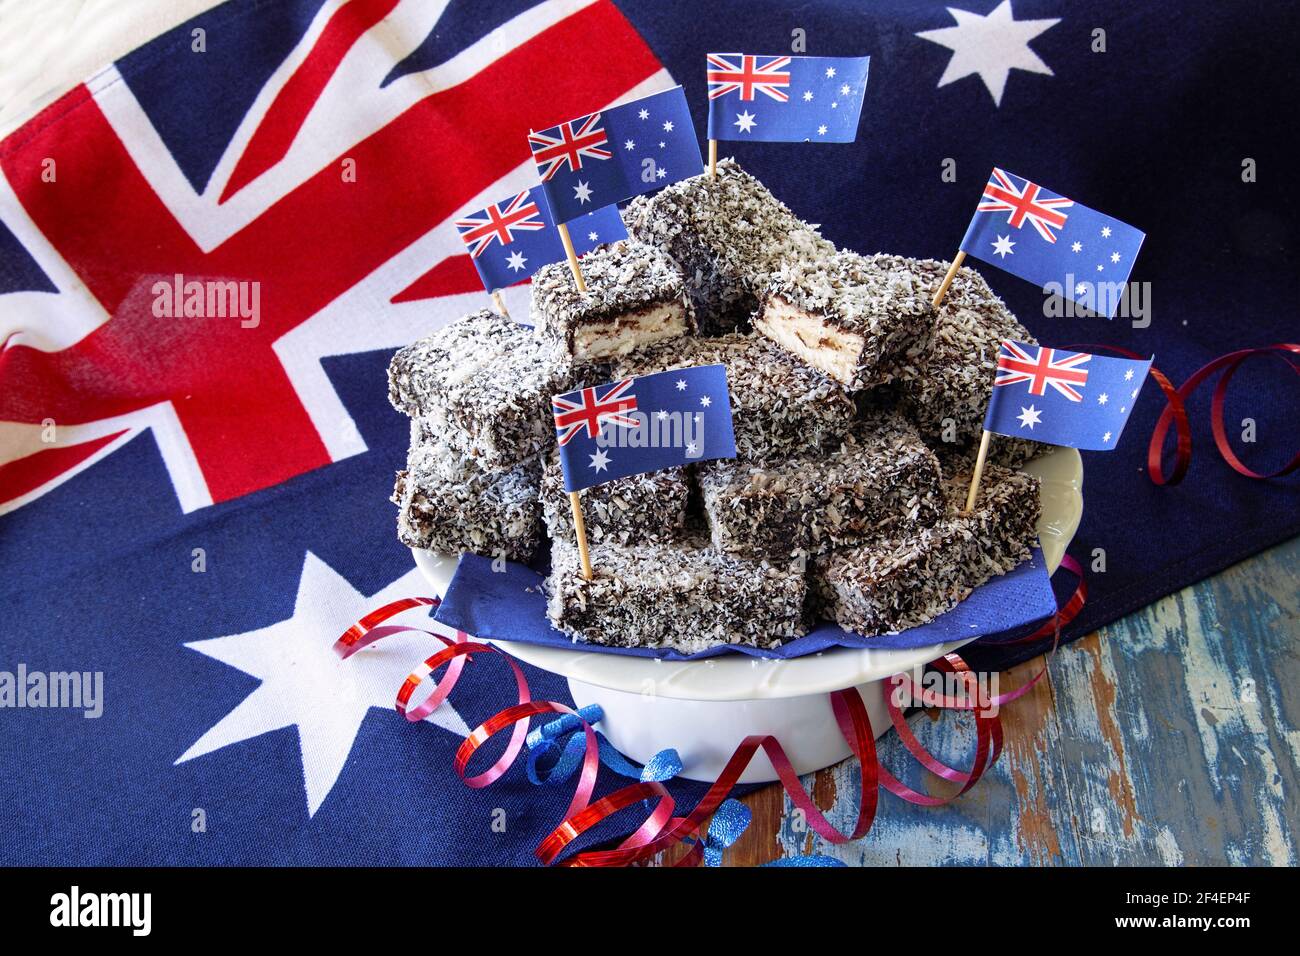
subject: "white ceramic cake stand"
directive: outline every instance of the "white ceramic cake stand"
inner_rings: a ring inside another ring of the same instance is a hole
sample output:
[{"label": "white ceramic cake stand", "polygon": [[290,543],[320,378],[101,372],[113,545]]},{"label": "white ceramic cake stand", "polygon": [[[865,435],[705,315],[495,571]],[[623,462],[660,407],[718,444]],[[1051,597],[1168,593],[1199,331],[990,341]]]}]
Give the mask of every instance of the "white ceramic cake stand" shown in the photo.
[{"label": "white ceramic cake stand", "polygon": [[[885,678],[943,656],[969,641],[909,649],[868,649],[838,648],[790,660],[760,659],[737,653],[695,661],[675,661],[494,641],[502,650],[536,667],[565,677],[577,706],[599,704],[605,715],[599,727],[622,753],[641,763],[663,748],[676,748],[684,764],[683,777],[713,781],[744,736],[763,732],[778,737],[800,775],[834,764],[850,755],[833,717],[828,692],[856,686],[863,699],[878,737],[890,727],[884,698]],[[1077,450],[1059,448],[1023,467],[1042,479],[1042,516],[1037,529],[1049,572],[1056,571],[1082,516],[1082,462]],[[414,550],[416,563],[440,596],[445,592],[459,556]],[[740,778],[742,782],[764,782],[778,779],[767,757],[760,751]]]}]

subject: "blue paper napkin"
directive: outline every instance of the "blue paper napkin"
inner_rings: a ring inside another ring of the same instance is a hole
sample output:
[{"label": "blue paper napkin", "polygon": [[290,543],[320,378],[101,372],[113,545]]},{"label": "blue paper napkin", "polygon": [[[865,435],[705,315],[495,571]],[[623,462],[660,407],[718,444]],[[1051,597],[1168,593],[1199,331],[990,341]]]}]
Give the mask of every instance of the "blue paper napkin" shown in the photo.
[{"label": "blue paper napkin", "polygon": [[914,648],[979,637],[992,641],[1011,640],[1024,635],[1055,613],[1056,603],[1042,553],[1036,548],[1030,558],[1006,575],[991,580],[949,612],[924,625],[895,634],[867,637],[847,632],[832,622],[821,622],[806,635],[769,650],[725,643],[688,656],[670,648],[624,648],[577,642],[550,626],[545,614],[544,575],[525,565],[507,562],[502,570],[493,570],[493,560],[473,555],[463,556],[436,615],[438,622],[485,640],[504,640],[563,648],[671,660],[693,660],[728,653],[741,653],[756,657],[790,659],[840,646],[860,648]]}]

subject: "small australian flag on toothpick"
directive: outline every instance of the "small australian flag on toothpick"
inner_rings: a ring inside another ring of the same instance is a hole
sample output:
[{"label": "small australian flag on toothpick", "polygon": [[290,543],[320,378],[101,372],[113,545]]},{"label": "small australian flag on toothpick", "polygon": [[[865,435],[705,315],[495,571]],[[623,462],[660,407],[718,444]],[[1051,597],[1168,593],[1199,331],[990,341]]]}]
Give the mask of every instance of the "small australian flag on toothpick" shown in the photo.
[{"label": "small australian flag on toothpick", "polygon": [[[474,265],[487,291],[492,292],[528,278],[544,265],[565,260],[566,253],[540,186],[535,186],[456,221],[455,225],[469,250]],[[612,205],[592,211],[576,222],[571,232],[576,253],[580,255],[599,245],[626,239],[627,232],[617,208]]]},{"label": "small australian flag on toothpick", "polygon": [[700,174],[703,169],[699,147],[682,87],[678,86],[610,109],[577,118],[542,131],[530,133],[528,139],[544,191],[557,222],[566,223],[600,206],[612,205],[676,181]]},{"label": "small australian flag on toothpick", "polygon": [[758,56],[738,53],[709,53],[706,58],[709,95],[708,138],[715,140],[751,140],[771,142],[816,142],[847,143],[855,140],[868,77],[869,57]]},{"label": "small australian flag on toothpick", "polygon": [[1107,318],[1113,318],[1146,233],[1004,170],[994,168],[960,247],[964,252],[1065,297]]},{"label": "small australian flag on toothpick", "polygon": [[998,356],[995,382],[984,425],[988,432],[1088,450],[1106,451],[1114,449],[1135,403],[1152,361],[1108,357],[1003,340]]},{"label": "small australian flag on toothpick", "polygon": [[553,411],[565,488],[570,493],[619,478],[700,461],[736,457],[736,450],[725,365],[718,364],[665,371],[573,391],[553,398]]}]

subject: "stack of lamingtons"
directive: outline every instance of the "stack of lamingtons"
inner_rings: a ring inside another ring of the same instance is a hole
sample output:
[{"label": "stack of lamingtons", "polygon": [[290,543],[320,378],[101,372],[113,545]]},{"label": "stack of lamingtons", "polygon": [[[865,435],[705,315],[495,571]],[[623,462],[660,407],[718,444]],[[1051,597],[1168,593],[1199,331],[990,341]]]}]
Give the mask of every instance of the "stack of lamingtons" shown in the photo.
[{"label": "stack of lamingtons", "polygon": [[[533,278],[531,329],[485,309],[397,352],[389,371],[391,401],[412,419],[408,464],[394,487],[400,538],[412,547],[523,560],[549,555],[548,612],[552,623],[576,640],[623,646],[671,647],[690,654],[721,642],[770,647],[803,634],[819,616],[868,637],[928,622],[1029,556],[1039,512],[1037,480],[1012,469],[1033,454],[1030,443],[997,440],[974,512],[961,512],[1001,339],[1033,340],[977,273],[962,268],[938,311],[929,303],[947,269],[947,263],[839,250],[729,159],[716,171],[635,199],[624,213],[631,239],[582,258],[588,290],[579,293],[565,263],[546,266]],[[550,396],[590,384],[714,362],[726,365],[738,457],[615,480],[582,492],[594,579],[583,579],[551,421]]]}]

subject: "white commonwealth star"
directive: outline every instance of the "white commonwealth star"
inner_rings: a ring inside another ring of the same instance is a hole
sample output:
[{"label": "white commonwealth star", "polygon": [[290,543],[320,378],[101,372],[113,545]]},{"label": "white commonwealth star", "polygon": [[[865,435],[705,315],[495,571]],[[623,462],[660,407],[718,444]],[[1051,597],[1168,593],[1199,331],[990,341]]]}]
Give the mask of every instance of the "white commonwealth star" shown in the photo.
[{"label": "white commonwealth star", "polygon": [[668,175],[666,170],[667,169],[661,166],[656,171],[656,177],[661,179],[666,177]]},{"label": "white commonwealth star", "polygon": [[[392,710],[397,689],[415,664],[438,648],[426,635],[395,634],[343,661],[332,650],[332,640],[354,621],[373,609],[400,598],[428,592],[428,585],[415,567],[371,597],[362,594],[321,559],[307,551],[291,617],[248,632],[188,643],[187,647],[259,679],[261,683],[176,760],[177,765],[234,744],[289,727],[297,728],[309,817],[318,810],[340,775],[361,725],[371,707]],[[468,736],[470,729],[447,701],[426,719],[458,735]]]},{"label": "white commonwealth star", "polygon": [[635,149],[635,142],[632,139],[626,140],[624,145],[625,149],[629,151]]},{"label": "white commonwealth star", "polygon": [[826,135],[828,128],[825,124],[818,126],[817,133],[820,135]]},{"label": "white commonwealth star", "polygon": [[970,75],[978,75],[999,107],[1011,69],[1053,76],[1052,70],[1028,47],[1030,41],[1059,22],[1059,18],[1032,20],[1015,20],[1010,0],[1003,0],[988,16],[949,7],[948,11],[957,25],[916,33],[919,37],[954,51],[937,85],[941,87]]},{"label": "white commonwealth star", "polygon": [[589,456],[591,459],[590,467],[594,468],[598,474],[601,471],[606,470],[610,460],[604,449],[599,449],[596,453]]},{"label": "white commonwealth star", "polygon": [[1078,241],[1072,242],[1071,250],[1076,253],[1080,252],[1082,248],[1082,244]]},{"label": "white commonwealth star", "polygon": [[1031,431],[1036,424],[1041,423],[1041,411],[1036,409],[1032,403],[1028,408],[1022,407],[1021,414],[1017,417],[1021,423],[1021,427],[1029,427]]},{"label": "white commonwealth star", "polygon": [[685,380],[679,379],[675,384],[676,390],[682,391],[687,388],[687,384]]},{"label": "white commonwealth star", "polygon": [[755,115],[745,111],[737,115],[737,119],[733,125],[737,126],[741,132],[750,132],[755,125]]},{"label": "white commonwealth star", "polygon": [[1016,243],[1010,240],[1009,236],[998,236],[996,242],[992,243],[994,249],[994,253],[1000,255],[1003,259],[1009,254],[1014,254],[1012,248]]},{"label": "white commonwealth star", "polygon": [[515,251],[507,257],[507,266],[513,271],[519,271],[525,268],[526,258],[519,251]]},{"label": "white commonwealth star", "polygon": [[813,91],[805,91],[803,95],[803,100],[806,102],[812,101],[814,97]]},{"label": "white commonwealth star", "polygon": [[1101,393],[1098,397],[1098,401],[1099,405],[1105,405],[1108,401],[1108,395],[1105,393]]},{"label": "white commonwealth star", "polygon": [[594,242],[598,240],[598,233],[595,231],[590,231],[588,234],[588,240]]},{"label": "white commonwealth star", "polygon": [[577,184],[574,188],[575,192],[575,197],[581,204],[589,201],[592,191],[586,182],[579,180]]}]

